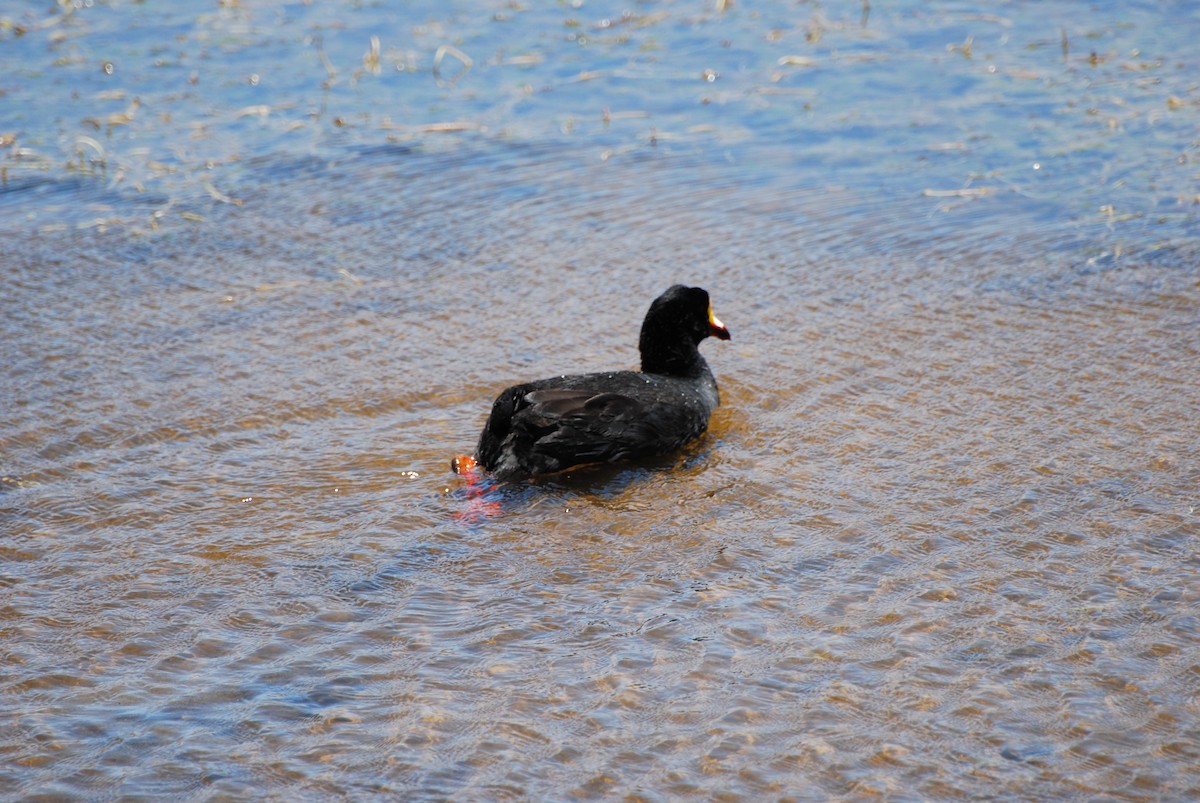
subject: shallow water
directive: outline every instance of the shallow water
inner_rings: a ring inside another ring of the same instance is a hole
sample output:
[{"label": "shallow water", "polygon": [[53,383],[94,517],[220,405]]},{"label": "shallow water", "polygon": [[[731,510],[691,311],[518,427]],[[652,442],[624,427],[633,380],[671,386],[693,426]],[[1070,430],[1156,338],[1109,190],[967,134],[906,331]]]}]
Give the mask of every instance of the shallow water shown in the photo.
[{"label": "shallow water", "polygon": [[[35,5],[1,28],[4,270],[0,454],[0,794],[16,797],[289,797],[744,799],[975,798],[1182,799],[1200,794],[1200,618],[1197,271],[1195,20],[1175,5],[1008,4],[997,15],[961,5],[846,6],[652,3],[518,6],[483,2],[419,6],[397,18],[376,7],[231,4],[199,17],[147,3],[96,5],[57,19]],[[471,448],[494,393],[521,378],[636,365],[636,331],[649,300],[675,280],[706,286],[734,340],[703,345],[724,398],[707,436],[671,460],[482,491],[449,474],[448,457]],[[457,79],[431,67],[441,43],[469,54],[473,66]],[[370,35],[380,36],[380,75],[369,69]],[[132,106],[128,122],[91,124]]]}]

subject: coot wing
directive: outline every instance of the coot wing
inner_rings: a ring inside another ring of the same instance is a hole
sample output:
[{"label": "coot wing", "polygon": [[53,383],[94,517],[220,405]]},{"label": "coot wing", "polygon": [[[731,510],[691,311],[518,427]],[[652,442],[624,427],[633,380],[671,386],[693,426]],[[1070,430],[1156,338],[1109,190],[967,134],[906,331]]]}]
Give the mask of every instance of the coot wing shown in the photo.
[{"label": "coot wing", "polygon": [[566,389],[544,389],[527,394],[525,398],[529,405],[523,412],[530,422],[541,430],[540,435],[531,446],[531,451],[556,470],[584,463],[614,461],[633,456],[648,445],[657,442],[661,434],[643,401],[622,393]]},{"label": "coot wing", "polygon": [[479,445],[481,462],[499,475],[552,473],[582,464],[615,461],[658,454],[674,449],[703,430],[703,422],[693,420],[686,410],[657,398],[654,394],[622,393],[594,388],[534,388],[526,385],[510,388],[498,398]]}]

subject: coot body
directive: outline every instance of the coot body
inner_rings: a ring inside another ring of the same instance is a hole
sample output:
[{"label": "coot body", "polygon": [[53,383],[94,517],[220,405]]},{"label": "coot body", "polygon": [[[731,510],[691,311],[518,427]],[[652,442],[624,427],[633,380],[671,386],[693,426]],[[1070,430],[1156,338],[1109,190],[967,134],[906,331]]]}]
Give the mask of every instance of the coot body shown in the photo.
[{"label": "coot body", "polygon": [[477,446],[476,460],[499,479],[557,472],[580,465],[649,457],[670,453],[704,432],[719,401],[717,384],[697,345],[709,335],[728,340],[729,332],[713,314],[707,291],[675,284],[653,302],[643,322],[639,342],[642,370],[559,376],[513,386],[503,391],[496,399]]}]

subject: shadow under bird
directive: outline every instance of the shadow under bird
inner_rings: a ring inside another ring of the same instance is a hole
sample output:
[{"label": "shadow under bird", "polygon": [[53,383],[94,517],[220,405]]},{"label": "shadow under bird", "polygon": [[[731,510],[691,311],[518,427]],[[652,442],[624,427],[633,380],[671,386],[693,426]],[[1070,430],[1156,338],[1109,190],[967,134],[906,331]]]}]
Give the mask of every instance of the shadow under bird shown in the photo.
[{"label": "shadow under bird", "polygon": [[702,288],[673,285],[653,301],[643,321],[639,341],[641,370],[558,376],[508,387],[496,398],[473,457],[460,456],[451,461],[454,472],[462,474],[479,465],[501,480],[559,472],[582,465],[652,457],[671,453],[704,432],[720,400],[716,380],[697,346],[710,335],[722,340],[731,339],[727,328],[713,315],[709,294]]}]

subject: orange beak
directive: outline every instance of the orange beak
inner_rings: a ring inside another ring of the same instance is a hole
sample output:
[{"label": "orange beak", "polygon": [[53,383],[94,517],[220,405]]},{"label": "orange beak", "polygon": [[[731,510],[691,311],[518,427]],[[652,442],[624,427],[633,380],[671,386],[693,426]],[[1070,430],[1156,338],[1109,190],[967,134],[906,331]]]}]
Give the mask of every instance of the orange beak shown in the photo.
[{"label": "orange beak", "polygon": [[728,330],[722,322],[714,315],[710,304],[708,312],[709,330],[709,334],[721,340],[730,340],[731,336]]}]

